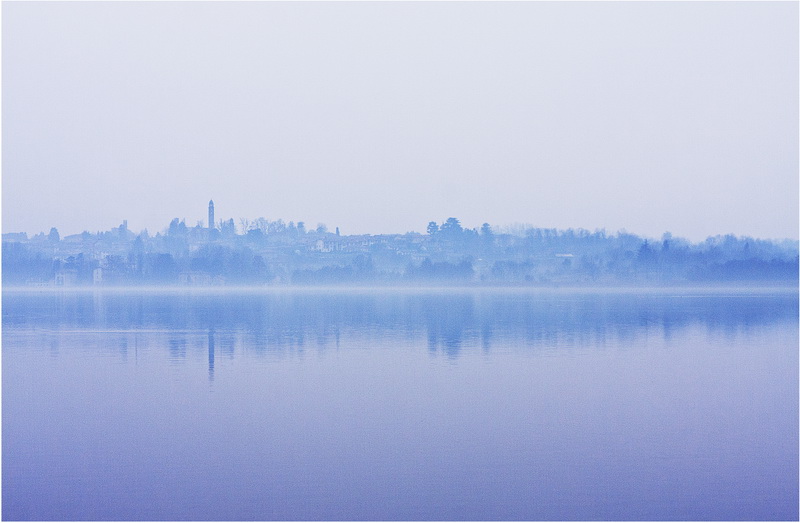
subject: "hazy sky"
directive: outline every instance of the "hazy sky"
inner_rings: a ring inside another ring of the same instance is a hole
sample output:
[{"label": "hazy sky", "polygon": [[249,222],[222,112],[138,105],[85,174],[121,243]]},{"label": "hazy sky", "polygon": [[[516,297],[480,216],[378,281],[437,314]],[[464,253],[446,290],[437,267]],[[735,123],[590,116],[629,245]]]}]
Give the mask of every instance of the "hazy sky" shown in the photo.
[{"label": "hazy sky", "polygon": [[217,218],[262,217],[339,226],[343,234],[424,231],[428,221],[458,217],[466,227],[528,223],[541,227],[622,229],[653,237],[666,231],[695,240],[724,232],[768,238],[798,238],[798,2],[430,3],[426,2],[282,3],[151,2],[23,3],[2,2],[2,231],[36,233],[57,226],[62,234],[109,229],[127,218],[130,229],[159,232],[176,216],[192,226],[205,219],[208,199],[215,200]]}]

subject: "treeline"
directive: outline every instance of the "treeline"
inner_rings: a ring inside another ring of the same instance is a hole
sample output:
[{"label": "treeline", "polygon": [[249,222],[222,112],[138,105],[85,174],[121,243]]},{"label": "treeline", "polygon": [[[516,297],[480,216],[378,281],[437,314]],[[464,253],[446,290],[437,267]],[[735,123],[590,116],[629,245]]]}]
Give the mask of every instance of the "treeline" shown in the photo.
[{"label": "treeline", "polygon": [[55,228],[30,238],[23,234],[3,234],[2,272],[5,285],[84,285],[115,286],[140,285],[379,285],[662,285],[716,283],[796,283],[798,279],[798,242],[765,240],[725,235],[694,243],[665,233],[658,241],[623,232],[608,234],[604,231],[542,229],[530,227],[513,230],[495,230],[488,224],[466,229],[456,217],[428,224],[425,234],[411,232],[397,235],[340,235],[338,228],[332,233],[322,223],[310,230],[302,223],[260,220],[241,220],[238,228],[232,219],[219,222],[218,227],[187,227],[183,220],[174,219],[165,230],[151,237],[146,230],[135,234],[124,224],[109,231],[61,237]]}]

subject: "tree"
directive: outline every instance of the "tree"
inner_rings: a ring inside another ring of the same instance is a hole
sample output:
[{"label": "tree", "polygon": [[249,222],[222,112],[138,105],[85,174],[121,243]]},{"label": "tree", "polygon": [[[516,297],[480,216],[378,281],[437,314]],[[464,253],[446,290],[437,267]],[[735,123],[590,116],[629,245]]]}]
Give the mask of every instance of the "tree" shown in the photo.
[{"label": "tree", "polygon": [[648,240],[644,240],[643,244],[640,247],[637,254],[637,258],[639,262],[645,264],[649,264],[653,262],[655,258],[655,253],[653,249],[649,245]]},{"label": "tree", "polygon": [[427,233],[432,236],[439,232],[439,228],[438,224],[434,221],[430,221],[427,227]]},{"label": "tree", "polygon": [[445,237],[452,239],[456,239],[460,237],[463,233],[463,229],[461,225],[459,220],[453,217],[450,217],[443,223],[440,229],[441,234]]},{"label": "tree", "polygon": [[281,218],[273,222],[269,222],[266,232],[273,234],[280,234],[285,232],[287,228],[286,224],[285,224]]},{"label": "tree", "polygon": [[186,225],[184,221],[177,218],[174,218],[170,223],[168,231],[168,235],[172,236],[181,235],[186,235],[188,230]]},{"label": "tree", "polygon": [[172,283],[177,279],[178,271],[178,266],[172,255],[165,253],[152,255],[148,261],[150,268],[149,272],[153,281],[160,283]]},{"label": "tree", "polygon": [[236,233],[234,220],[232,218],[226,221],[220,221],[219,225],[219,229],[222,235],[226,237],[233,237]]},{"label": "tree", "polygon": [[141,234],[136,237],[133,243],[129,256],[137,274],[141,274],[143,270],[145,249],[143,235]]},{"label": "tree", "polygon": [[359,254],[353,259],[352,265],[356,273],[363,275],[370,274],[374,272],[374,266],[371,255],[367,255]]},{"label": "tree", "polygon": [[491,227],[488,223],[484,223],[481,227],[480,232],[480,237],[481,243],[485,252],[489,253],[494,245],[494,235],[491,229]]}]

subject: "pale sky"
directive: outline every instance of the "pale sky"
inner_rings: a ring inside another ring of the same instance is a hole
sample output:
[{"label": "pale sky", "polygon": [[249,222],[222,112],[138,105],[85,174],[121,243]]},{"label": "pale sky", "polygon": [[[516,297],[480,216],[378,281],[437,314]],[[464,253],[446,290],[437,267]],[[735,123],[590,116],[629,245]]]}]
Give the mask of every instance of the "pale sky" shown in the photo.
[{"label": "pale sky", "polygon": [[341,227],[342,234],[424,232],[427,223],[457,216],[466,227],[526,223],[542,227],[620,230],[658,238],[665,231],[694,240],[725,233],[766,238],[798,238],[798,2],[598,2],[594,3],[264,2],[146,2],[28,3],[2,2],[2,230],[33,234],[56,226],[62,235],[110,229],[127,219],[130,230],[157,233],[175,216],[192,226],[205,219],[208,200],[215,200],[217,218],[262,217]]}]

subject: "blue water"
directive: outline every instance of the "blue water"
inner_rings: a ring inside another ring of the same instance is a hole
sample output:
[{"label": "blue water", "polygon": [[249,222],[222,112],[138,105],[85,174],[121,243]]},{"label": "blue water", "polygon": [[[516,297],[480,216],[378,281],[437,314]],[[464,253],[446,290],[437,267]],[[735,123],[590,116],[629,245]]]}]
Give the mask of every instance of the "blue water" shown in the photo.
[{"label": "blue water", "polygon": [[279,290],[244,292],[40,292],[3,292],[2,371],[2,519],[87,520],[366,520],[675,520],[798,520],[798,297],[796,291],[518,291]]}]

